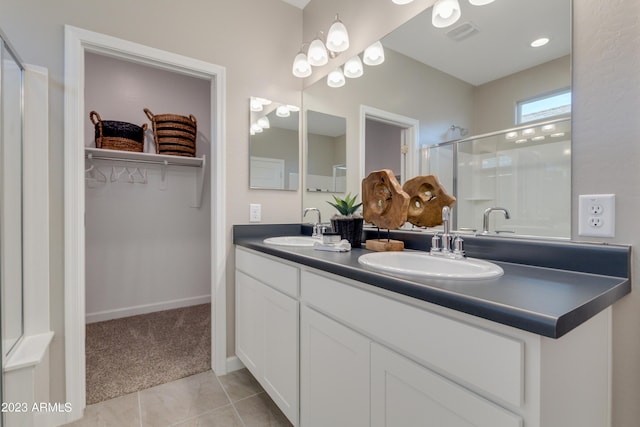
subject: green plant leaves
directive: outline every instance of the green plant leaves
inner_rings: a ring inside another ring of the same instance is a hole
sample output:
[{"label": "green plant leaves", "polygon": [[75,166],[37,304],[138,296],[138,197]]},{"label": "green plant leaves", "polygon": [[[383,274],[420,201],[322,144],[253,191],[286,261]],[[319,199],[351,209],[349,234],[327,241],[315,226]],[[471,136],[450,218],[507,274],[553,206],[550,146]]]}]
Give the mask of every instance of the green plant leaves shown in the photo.
[{"label": "green plant leaves", "polygon": [[335,201],[335,203],[328,201],[328,203],[338,210],[341,215],[351,215],[355,213],[360,206],[362,206],[362,203],[355,204],[358,194],[352,197],[350,192],[343,199],[339,198],[334,195],[332,195]]}]

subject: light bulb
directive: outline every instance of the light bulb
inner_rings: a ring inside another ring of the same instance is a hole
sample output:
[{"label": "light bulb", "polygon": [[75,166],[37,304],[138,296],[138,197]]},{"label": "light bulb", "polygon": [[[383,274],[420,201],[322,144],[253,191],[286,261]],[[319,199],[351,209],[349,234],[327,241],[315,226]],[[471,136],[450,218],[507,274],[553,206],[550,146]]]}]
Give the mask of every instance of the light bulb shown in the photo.
[{"label": "light bulb", "polygon": [[395,4],[402,5],[411,3],[414,0],[393,0],[391,1]]},{"label": "light bulb", "polygon": [[359,77],[363,75],[363,65],[360,57],[357,55],[347,61],[344,66],[344,75],[349,78],[355,78]]},{"label": "light bulb", "polygon": [[293,63],[292,71],[294,76],[301,78],[307,77],[311,75],[312,71],[311,66],[308,61],[306,56],[303,52],[299,52],[296,56]]},{"label": "light bulb", "polygon": [[328,54],[325,46],[322,41],[318,37],[311,42],[307,54],[307,58],[310,65],[315,66],[322,66],[328,63]]},{"label": "light bulb", "polygon": [[290,115],[290,111],[287,105],[281,105],[277,107],[276,111],[276,115],[279,117],[289,117]]},{"label": "light bulb", "polygon": [[250,99],[250,110],[256,112],[262,111],[263,109],[263,105],[258,98],[252,97]]},{"label": "light bulb", "polygon": [[439,0],[433,5],[432,18],[432,23],[435,27],[440,28],[448,27],[458,21],[461,15],[460,6],[457,0]]},{"label": "light bulb", "polygon": [[385,58],[384,53],[384,49],[380,41],[377,41],[366,49],[363,56],[363,62],[367,65],[373,66],[374,65],[378,65],[384,62]]},{"label": "light bulb", "polygon": [[261,126],[260,127],[257,123],[253,123],[250,128],[250,132],[252,135],[263,132],[263,130]]},{"label": "light bulb", "polygon": [[332,71],[331,71],[327,77],[327,84],[329,87],[336,88],[344,86],[345,82],[345,78],[341,68],[339,67]]},{"label": "light bulb", "polygon": [[267,117],[265,116],[262,117],[257,120],[258,127],[259,125],[261,129],[265,129],[270,128],[270,123]]},{"label": "light bulb", "polygon": [[349,38],[347,30],[344,24],[339,20],[336,14],[336,19],[330,28],[327,35],[326,48],[334,52],[343,52],[349,48]]},{"label": "light bulb", "polygon": [[471,5],[478,6],[482,6],[493,2],[495,0],[469,0],[469,2]]},{"label": "light bulb", "polygon": [[547,44],[550,40],[549,38],[543,37],[542,37],[531,42],[530,46],[535,48],[537,47],[541,47]]}]

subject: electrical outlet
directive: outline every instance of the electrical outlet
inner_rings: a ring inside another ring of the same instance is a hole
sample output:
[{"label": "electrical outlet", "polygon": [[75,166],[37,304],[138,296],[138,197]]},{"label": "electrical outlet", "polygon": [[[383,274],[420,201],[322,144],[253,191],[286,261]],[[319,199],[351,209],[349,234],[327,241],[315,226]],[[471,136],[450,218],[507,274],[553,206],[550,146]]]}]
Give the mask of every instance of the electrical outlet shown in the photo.
[{"label": "electrical outlet", "polygon": [[604,237],[615,237],[615,194],[602,194],[600,195],[580,195],[578,208],[579,220],[578,234],[581,236]]},{"label": "electrical outlet", "polygon": [[252,222],[260,222],[261,220],[261,204],[250,204],[249,217],[249,221]]}]

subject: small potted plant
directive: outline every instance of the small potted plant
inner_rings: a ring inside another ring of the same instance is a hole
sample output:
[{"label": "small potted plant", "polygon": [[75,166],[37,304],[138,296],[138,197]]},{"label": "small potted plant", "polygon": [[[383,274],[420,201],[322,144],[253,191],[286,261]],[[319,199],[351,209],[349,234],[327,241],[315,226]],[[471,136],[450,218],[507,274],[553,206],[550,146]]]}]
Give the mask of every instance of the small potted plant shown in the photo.
[{"label": "small potted plant", "polygon": [[328,203],[337,209],[338,213],[331,218],[331,222],[333,231],[339,233],[342,239],[348,240],[353,248],[359,248],[361,245],[363,225],[363,219],[361,214],[357,211],[362,205],[362,203],[355,204],[358,195],[352,196],[350,192],[342,199],[333,195],[335,202],[328,201]]}]

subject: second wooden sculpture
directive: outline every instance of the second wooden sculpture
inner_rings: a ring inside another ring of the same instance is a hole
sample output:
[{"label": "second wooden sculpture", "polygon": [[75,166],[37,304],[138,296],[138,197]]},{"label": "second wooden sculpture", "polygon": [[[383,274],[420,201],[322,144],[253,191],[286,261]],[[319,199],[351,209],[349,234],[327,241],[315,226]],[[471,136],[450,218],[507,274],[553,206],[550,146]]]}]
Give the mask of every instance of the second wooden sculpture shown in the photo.
[{"label": "second wooden sculpture", "polygon": [[405,182],[403,189],[410,197],[407,215],[407,220],[414,225],[422,227],[434,227],[442,224],[442,207],[447,206],[452,207],[456,202],[456,198],[448,194],[435,175],[427,175],[423,176],[419,176]]}]

